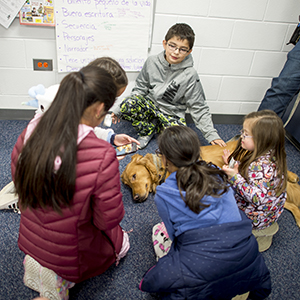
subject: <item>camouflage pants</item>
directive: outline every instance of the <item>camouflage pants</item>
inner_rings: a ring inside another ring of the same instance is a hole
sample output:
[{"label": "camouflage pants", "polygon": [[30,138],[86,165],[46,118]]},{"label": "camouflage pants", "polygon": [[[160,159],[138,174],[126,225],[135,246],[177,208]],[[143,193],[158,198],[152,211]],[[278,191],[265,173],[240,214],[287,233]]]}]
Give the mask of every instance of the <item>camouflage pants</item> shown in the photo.
[{"label": "camouflage pants", "polygon": [[155,105],[152,100],[147,97],[144,97],[140,95],[135,95],[126,98],[120,103],[121,118],[130,122],[139,134],[139,135],[143,136],[150,135],[154,132],[159,133],[161,129],[171,126],[180,125],[186,125],[185,119],[172,115],[166,115],[161,112]]}]

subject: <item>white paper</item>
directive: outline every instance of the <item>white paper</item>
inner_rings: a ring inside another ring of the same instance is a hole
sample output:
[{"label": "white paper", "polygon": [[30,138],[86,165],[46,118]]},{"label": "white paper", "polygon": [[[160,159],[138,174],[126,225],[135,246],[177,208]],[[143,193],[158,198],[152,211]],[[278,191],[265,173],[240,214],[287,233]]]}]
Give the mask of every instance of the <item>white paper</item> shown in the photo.
[{"label": "white paper", "polygon": [[19,12],[21,8],[25,2],[24,0],[0,0],[0,24],[6,28],[8,28],[11,24]]},{"label": "white paper", "polygon": [[57,50],[58,72],[66,72],[77,71],[91,61],[98,57],[107,56],[112,57],[118,61],[125,71],[140,71],[147,57],[148,51],[149,35],[152,18],[152,0],[96,0],[74,1],[62,1],[54,2],[56,25],[56,42]]}]

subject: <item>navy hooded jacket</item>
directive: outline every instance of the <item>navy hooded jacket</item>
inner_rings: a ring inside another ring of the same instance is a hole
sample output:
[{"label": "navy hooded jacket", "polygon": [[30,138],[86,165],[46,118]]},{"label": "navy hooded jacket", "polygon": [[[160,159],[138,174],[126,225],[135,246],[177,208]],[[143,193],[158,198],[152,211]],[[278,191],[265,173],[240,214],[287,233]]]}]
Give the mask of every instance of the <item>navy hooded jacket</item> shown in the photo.
[{"label": "navy hooded jacket", "polygon": [[225,223],[204,228],[200,228],[187,231],[175,238],[168,254],[160,259],[155,266],[148,270],[144,276],[140,284],[140,289],[151,293],[156,292],[160,293],[163,299],[206,299],[231,300],[234,296],[250,291],[250,299],[264,299],[271,293],[271,284],[270,275],[263,258],[258,249],[258,245],[256,240],[252,233],[252,226],[251,222],[241,210],[242,221],[237,222]]}]

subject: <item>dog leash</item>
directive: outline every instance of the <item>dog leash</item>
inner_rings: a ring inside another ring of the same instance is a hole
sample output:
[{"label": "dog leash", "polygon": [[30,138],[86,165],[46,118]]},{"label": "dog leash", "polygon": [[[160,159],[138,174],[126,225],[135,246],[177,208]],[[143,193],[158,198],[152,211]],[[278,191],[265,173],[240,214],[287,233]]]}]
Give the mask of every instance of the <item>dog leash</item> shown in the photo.
[{"label": "dog leash", "polygon": [[300,100],[300,92],[299,92],[296,99],[294,105],[293,103],[293,107],[292,110],[291,110],[288,118],[284,124],[284,129],[287,126],[294,114],[296,110]]},{"label": "dog leash", "polygon": [[[162,168],[162,165],[161,160],[156,154],[152,154],[154,164],[156,168],[157,172]],[[168,169],[164,168],[164,173],[160,180],[159,179],[159,184],[163,183],[164,182],[166,178],[167,170]]]}]

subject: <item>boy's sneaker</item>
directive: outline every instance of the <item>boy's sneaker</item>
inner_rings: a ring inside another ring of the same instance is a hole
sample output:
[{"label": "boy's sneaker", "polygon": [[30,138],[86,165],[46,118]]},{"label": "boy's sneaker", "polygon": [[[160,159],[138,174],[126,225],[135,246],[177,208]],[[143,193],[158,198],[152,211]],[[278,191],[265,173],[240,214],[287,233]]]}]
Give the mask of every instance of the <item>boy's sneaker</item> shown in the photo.
[{"label": "boy's sneaker", "polygon": [[154,131],[152,134],[145,136],[139,136],[137,140],[140,142],[140,145],[137,145],[139,149],[144,149],[148,144],[154,135],[155,133]]},{"label": "boy's sneaker", "polygon": [[15,192],[14,182],[11,182],[3,188],[0,192],[0,210],[7,209],[12,209],[16,212],[20,213],[20,211],[18,207],[18,196]]}]

